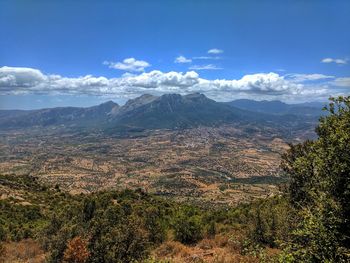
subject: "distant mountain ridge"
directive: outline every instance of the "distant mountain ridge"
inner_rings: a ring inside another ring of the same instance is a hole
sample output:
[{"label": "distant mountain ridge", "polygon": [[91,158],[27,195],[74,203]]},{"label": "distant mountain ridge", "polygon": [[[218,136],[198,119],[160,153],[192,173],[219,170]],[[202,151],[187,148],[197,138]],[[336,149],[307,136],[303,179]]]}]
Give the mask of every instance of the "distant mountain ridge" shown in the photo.
[{"label": "distant mountain ridge", "polygon": [[12,129],[28,128],[36,126],[42,127],[51,126],[78,127],[108,129],[116,128],[167,129],[175,129],[200,126],[210,126],[223,124],[242,123],[261,123],[298,122],[303,121],[304,117],[314,119],[321,115],[321,109],[319,108],[302,105],[294,105],[288,104],[278,101],[266,101],[238,100],[226,103],[222,102],[217,102],[200,93],[188,94],[190,95],[169,94],[165,94],[160,97],[146,94],[128,101],[122,107],[112,101],[109,101],[96,106],[86,108],[72,107],[64,107],[25,111],[18,110],[0,111],[0,129]]},{"label": "distant mountain ridge", "polygon": [[226,103],[232,106],[242,109],[256,112],[260,112],[269,114],[282,115],[286,114],[303,115],[311,115],[318,116],[322,114],[322,107],[326,104],[319,102],[303,103],[297,104],[288,104],[277,100],[273,101],[266,101],[268,100],[258,101],[246,99],[240,99],[236,100]]},{"label": "distant mountain ridge", "polygon": [[99,105],[86,108],[74,107],[60,107],[26,111],[0,111],[0,128],[6,129],[7,128],[27,128],[33,126],[67,125],[73,125],[86,126],[93,125],[95,121],[104,119],[112,112],[117,110],[120,106],[112,101],[108,101]]}]

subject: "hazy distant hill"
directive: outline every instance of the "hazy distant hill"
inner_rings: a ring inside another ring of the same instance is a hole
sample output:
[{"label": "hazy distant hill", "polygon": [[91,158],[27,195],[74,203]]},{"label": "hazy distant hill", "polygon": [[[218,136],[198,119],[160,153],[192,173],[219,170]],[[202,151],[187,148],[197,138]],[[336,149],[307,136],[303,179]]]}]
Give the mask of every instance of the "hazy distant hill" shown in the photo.
[{"label": "hazy distant hill", "polygon": [[1,110],[0,113],[0,126],[2,129],[13,128],[27,128],[33,126],[67,125],[87,126],[96,124],[105,120],[110,113],[119,108],[119,105],[111,101],[95,106],[86,108],[70,107],[61,107],[27,111],[23,110],[21,111],[9,110],[11,111]]},{"label": "hazy distant hill", "polygon": [[159,129],[163,128],[174,129],[201,126],[210,126],[224,124],[238,124],[240,123],[256,125],[283,126],[301,127],[306,123],[316,120],[321,113],[321,109],[319,108],[302,105],[291,105],[278,101],[264,101],[238,100],[226,103],[217,102],[208,98],[202,94],[197,93],[183,96],[176,94],[166,94],[158,97],[146,94],[134,99],[129,100],[125,105],[121,106],[111,101],[95,106],[86,108],[70,107],[65,107],[26,111],[16,110],[4,110],[0,111],[0,129],[15,129],[28,128],[36,126],[42,127],[51,126],[77,127],[107,129],[128,129],[132,128],[147,129]]},{"label": "hazy distant hill", "polygon": [[322,108],[325,104],[320,102],[315,102],[295,104],[287,104],[283,102],[279,101],[266,101],[268,100],[258,101],[246,99],[241,99],[239,100],[235,100],[227,103],[227,104],[238,108],[256,112],[260,112],[269,114],[280,115],[290,114],[295,115],[319,116],[322,114]]}]

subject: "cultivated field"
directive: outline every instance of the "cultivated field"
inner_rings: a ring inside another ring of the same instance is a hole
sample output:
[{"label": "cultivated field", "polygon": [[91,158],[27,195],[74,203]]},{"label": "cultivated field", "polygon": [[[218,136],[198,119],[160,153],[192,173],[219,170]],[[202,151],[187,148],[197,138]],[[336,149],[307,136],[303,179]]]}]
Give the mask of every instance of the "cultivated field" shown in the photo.
[{"label": "cultivated field", "polygon": [[[28,175],[38,177],[41,182],[51,185],[58,185],[62,190],[74,193],[86,193],[106,189],[140,188],[148,192],[182,201],[190,201],[201,204],[212,203],[227,205],[234,205],[241,202],[248,202],[256,198],[274,195],[278,193],[278,188],[275,184],[282,180],[279,175],[280,154],[289,146],[272,131],[256,132],[253,136],[231,126],[223,126],[214,128],[205,127],[174,131],[160,130],[136,133],[126,136],[115,136],[92,133],[88,134],[68,132],[64,133],[54,130],[42,132],[34,130],[30,132],[2,134],[0,144],[0,174]],[[1,192],[3,199],[7,194],[4,185]]]}]

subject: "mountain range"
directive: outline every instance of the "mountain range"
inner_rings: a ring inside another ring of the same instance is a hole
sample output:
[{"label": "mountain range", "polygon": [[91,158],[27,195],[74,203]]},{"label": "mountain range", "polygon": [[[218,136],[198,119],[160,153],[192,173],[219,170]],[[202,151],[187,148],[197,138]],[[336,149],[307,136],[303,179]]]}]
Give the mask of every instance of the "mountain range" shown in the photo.
[{"label": "mountain range", "polygon": [[319,102],[314,102],[294,104],[288,104],[277,100],[273,101],[269,101],[265,100],[261,101],[257,101],[246,99],[240,99],[236,100],[226,103],[232,106],[242,109],[256,112],[260,112],[269,114],[280,115],[290,114],[295,115],[318,116],[322,114],[321,110],[325,105],[325,103]]},{"label": "mountain range", "polygon": [[269,101],[237,100],[230,102],[216,102],[202,94],[197,93],[188,95],[170,94],[156,96],[145,94],[134,99],[130,99],[125,105],[121,106],[111,100],[96,106],[86,108],[76,107],[63,107],[34,110],[0,110],[0,129],[21,129],[26,128],[56,126],[107,129],[177,129],[200,126],[216,126],[222,124],[237,124],[242,123],[280,125],[294,125],[317,120],[322,113],[322,104],[315,103],[305,104],[287,104],[280,101]]}]

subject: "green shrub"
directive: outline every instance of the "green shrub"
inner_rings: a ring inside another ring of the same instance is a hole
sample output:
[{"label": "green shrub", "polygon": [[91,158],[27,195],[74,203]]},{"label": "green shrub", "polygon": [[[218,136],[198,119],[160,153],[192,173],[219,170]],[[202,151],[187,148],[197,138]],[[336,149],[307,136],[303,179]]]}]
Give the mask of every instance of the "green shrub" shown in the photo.
[{"label": "green shrub", "polygon": [[203,232],[204,228],[201,216],[197,215],[196,212],[189,207],[186,207],[179,210],[175,217],[173,225],[175,233],[175,239],[180,242],[186,244],[191,244],[196,242],[200,240],[203,236]]},{"label": "green shrub", "polygon": [[298,209],[298,213],[301,219],[298,226],[292,233],[293,238],[283,256],[292,262],[350,262],[350,190],[350,97],[339,97],[335,99],[333,97],[327,109],[328,115],[321,118],[316,131],[319,137],[317,140],[293,146],[283,157],[282,167],[291,180],[289,188],[290,202]]}]

